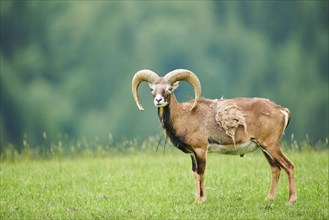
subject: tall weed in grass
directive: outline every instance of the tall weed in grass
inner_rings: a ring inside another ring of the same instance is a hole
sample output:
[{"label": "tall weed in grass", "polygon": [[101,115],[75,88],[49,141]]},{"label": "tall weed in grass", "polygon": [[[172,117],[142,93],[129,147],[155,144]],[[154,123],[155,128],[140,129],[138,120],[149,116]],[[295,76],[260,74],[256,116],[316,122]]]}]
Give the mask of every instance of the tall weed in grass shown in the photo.
[{"label": "tall weed in grass", "polygon": [[11,161],[13,162],[23,160],[37,160],[60,159],[88,158],[93,157],[106,157],[115,154],[122,154],[142,152],[145,153],[154,152],[161,137],[159,136],[152,136],[144,140],[136,138],[132,140],[125,140],[113,144],[111,135],[109,135],[109,143],[101,143],[98,137],[96,137],[92,140],[90,140],[83,138],[76,140],[66,138],[60,139],[54,142],[48,142],[45,138],[45,144],[49,144],[47,146],[43,145],[37,146],[31,146],[31,145],[26,137],[22,142],[22,147],[18,147],[11,144],[8,144],[2,147],[0,153],[0,157],[1,161]]}]

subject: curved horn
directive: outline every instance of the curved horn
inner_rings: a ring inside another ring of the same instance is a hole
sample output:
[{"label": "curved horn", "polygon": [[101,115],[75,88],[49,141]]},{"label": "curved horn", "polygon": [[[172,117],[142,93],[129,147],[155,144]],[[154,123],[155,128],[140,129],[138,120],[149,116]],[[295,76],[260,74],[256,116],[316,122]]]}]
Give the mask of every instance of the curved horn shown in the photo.
[{"label": "curved horn", "polygon": [[199,80],[197,76],[192,72],[188,70],[184,69],[176,69],[166,74],[164,77],[170,84],[172,84],[178,81],[186,81],[191,84],[194,90],[195,96],[194,104],[190,110],[191,110],[196,107],[197,103],[200,98],[201,94],[201,85]]},{"label": "curved horn", "polygon": [[156,79],[160,78],[156,73],[150,70],[148,70],[144,69],[146,70],[141,70],[135,73],[135,74],[132,80],[132,93],[136,103],[139,109],[142,111],[144,110],[142,106],[139,101],[138,94],[138,88],[141,82],[146,81],[150,83],[153,83]]}]

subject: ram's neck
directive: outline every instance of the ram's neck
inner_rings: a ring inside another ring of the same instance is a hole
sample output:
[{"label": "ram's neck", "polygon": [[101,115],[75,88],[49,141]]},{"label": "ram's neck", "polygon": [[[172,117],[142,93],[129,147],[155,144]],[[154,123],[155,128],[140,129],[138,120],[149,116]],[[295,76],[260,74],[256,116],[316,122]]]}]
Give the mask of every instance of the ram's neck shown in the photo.
[{"label": "ram's neck", "polygon": [[168,98],[168,104],[167,106],[158,108],[158,113],[159,119],[161,123],[162,126],[166,129],[165,125],[169,126],[168,125],[169,122],[171,124],[170,120],[171,116],[177,112],[177,108],[179,107],[179,103],[178,103],[176,98],[174,94],[171,94]]},{"label": "ram's neck", "polygon": [[181,111],[179,110],[181,104],[177,102],[176,97],[172,94],[169,98],[169,103],[166,107],[158,108],[158,113],[160,121],[161,124],[165,131],[167,135],[170,139],[174,146],[175,146],[181,150],[186,153],[190,153],[190,149],[189,151],[186,144],[185,145],[184,137],[181,137],[177,135],[176,129],[174,125],[175,117],[177,117],[177,112]]}]

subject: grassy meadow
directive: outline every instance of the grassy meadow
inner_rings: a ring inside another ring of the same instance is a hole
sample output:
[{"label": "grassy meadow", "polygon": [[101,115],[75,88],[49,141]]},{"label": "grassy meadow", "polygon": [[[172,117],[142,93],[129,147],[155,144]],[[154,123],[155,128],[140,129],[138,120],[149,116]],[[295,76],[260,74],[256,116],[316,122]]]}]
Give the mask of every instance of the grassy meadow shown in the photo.
[{"label": "grassy meadow", "polygon": [[16,155],[15,159],[3,156],[1,160],[0,176],[1,180],[0,187],[0,219],[325,219],[329,219],[328,184],[328,147],[326,143],[322,149],[286,150],[286,154],[295,164],[298,199],[296,205],[286,205],[288,193],[286,176],[282,171],[276,200],[271,202],[264,201],[269,188],[271,172],[266,160],[261,152],[257,151],[244,157],[209,154],[206,172],[206,187],[207,201],[199,205],[194,202],[194,181],[191,171],[191,162],[189,156],[171,147],[166,147],[166,155],[159,151],[146,151],[108,152],[103,154],[81,154],[75,157],[52,157],[47,159],[27,157]]}]

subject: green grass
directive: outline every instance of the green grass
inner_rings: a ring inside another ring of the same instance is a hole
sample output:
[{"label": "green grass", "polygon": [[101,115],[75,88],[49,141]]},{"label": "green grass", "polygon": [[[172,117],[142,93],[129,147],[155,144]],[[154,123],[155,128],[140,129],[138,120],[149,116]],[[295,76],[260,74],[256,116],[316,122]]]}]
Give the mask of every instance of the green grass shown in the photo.
[{"label": "green grass", "polygon": [[282,172],[277,194],[277,199],[273,202],[264,202],[268,190],[270,181],[270,169],[263,155],[259,152],[248,154],[244,157],[209,154],[206,175],[206,185],[207,201],[199,206],[194,201],[194,182],[191,171],[191,162],[189,156],[173,149],[164,156],[162,152],[134,153],[121,154],[117,153],[109,154],[105,157],[86,156],[81,158],[55,158],[48,160],[41,160],[23,159],[16,161],[2,160],[0,172],[1,181],[0,188],[0,219],[234,219],[329,219],[328,184],[328,149],[315,151],[305,149],[301,152],[287,151],[287,156],[295,163],[298,198],[297,203],[290,206],[286,205],[288,195],[286,175]]}]

